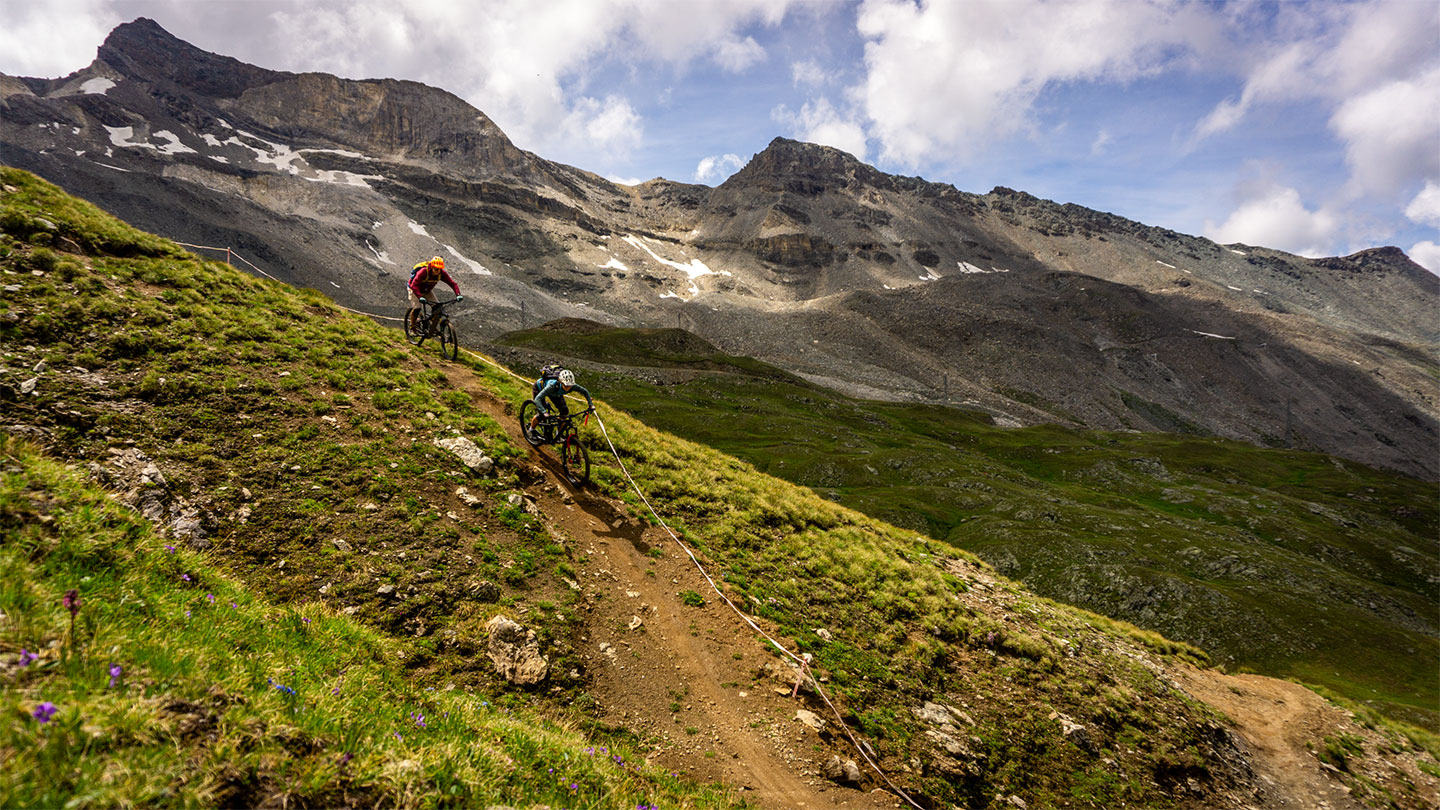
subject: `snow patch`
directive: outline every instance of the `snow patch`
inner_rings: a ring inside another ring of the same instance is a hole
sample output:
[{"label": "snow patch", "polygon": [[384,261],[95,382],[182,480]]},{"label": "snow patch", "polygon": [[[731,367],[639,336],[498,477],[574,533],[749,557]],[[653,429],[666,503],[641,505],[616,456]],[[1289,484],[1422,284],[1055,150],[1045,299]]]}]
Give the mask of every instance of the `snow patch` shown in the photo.
[{"label": "snow patch", "polygon": [[[987,271],[979,267],[964,261],[957,261],[957,266],[961,273],[970,274],[985,274],[994,271]],[[923,281],[926,277],[921,277]]]},{"label": "snow patch", "polygon": [[1242,251],[1233,249],[1229,249],[1231,253],[1242,256],[1249,255]]},{"label": "snow patch", "polygon": [[182,143],[177,135],[167,130],[163,130],[153,133],[153,137],[168,141],[166,145],[154,147],[159,151],[165,154],[199,153],[196,150]]},{"label": "snow patch", "polygon": [[443,245],[443,247],[465,264],[477,275],[493,275],[492,271],[485,267],[481,264],[468,258],[462,254],[452,246],[448,245]]},{"label": "snow patch", "polygon": [[597,265],[598,267],[610,269],[615,269],[623,271],[628,271],[629,269],[625,264],[618,259],[612,257],[608,262],[602,265]]},{"label": "snow patch", "polygon": [[[375,254],[376,258],[380,263],[391,264],[396,264],[388,256],[388,252],[384,252],[377,250],[375,246],[370,244],[367,240],[366,246]],[[377,227],[380,223],[376,223]]]},{"label": "snow patch", "polygon": [[688,264],[682,264],[662,257],[657,254],[639,238],[633,235],[627,235],[623,241],[649,254],[655,261],[686,273],[692,282],[692,292],[698,292],[698,287],[693,283],[695,279],[707,275],[733,275],[728,271],[715,272],[698,259],[691,259]]},{"label": "snow patch", "polygon": [[224,143],[214,136],[208,133],[200,135],[207,145],[214,147],[220,147],[224,145]]},{"label": "snow patch", "polygon": [[1243,291],[1242,288],[1230,285],[1227,284],[1226,287],[1231,290],[1236,291]]},{"label": "snow patch", "polygon": [[332,281],[333,282],[329,282],[332,286],[338,289],[340,289],[340,285],[337,284]]},{"label": "snow patch", "polygon": [[1189,330],[1198,335],[1225,340],[1235,340],[1236,338],[1232,336],[1227,336],[1194,330]]},{"label": "snow patch", "polygon": [[1163,261],[1156,260],[1157,263],[1169,268],[1173,269],[1177,269],[1175,265],[1172,265]]},{"label": "snow patch", "polygon": [[430,236],[427,232],[424,226],[412,220],[407,223],[411,231],[417,235],[426,236]]},{"label": "snow patch", "polygon": [[345,157],[356,158],[364,158],[363,154],[354,151],[335,149],[309,148],[304,148],[297,151],[301,154],[316,153],[334,154]]},{"label": "snow patch", "polygon": [[110,89],[116,86],[115,82],[109,79],[101,77],[86,80],[80,87],[80,93],[85,94],[99,94],[104,95]]},{"label": "snow patch", "polygon": [[663,299],[672,298],[683,301],[686,300],[681,296],[671,291],[667,291],[666,293],[660,295],[659,298],[663,300]]},{"label": "snow patch", "polygon": [[131,171],[127,169],[97,161],[93,161],[98,165],[118,171],[129,173]]},{"label": "snow patch", "polygon": [[207,155],[210,159],[223,164],[229,164],[229,159],[223,156]]}]

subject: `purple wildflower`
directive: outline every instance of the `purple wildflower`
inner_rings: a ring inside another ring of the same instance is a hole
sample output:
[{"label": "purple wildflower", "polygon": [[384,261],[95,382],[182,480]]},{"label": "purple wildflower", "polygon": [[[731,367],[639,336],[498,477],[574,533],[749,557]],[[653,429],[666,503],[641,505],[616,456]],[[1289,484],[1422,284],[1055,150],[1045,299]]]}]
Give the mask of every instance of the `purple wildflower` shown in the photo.
[{"label": "purple wildflower", "polygon": [[339,764],[339,770],[344,771],[349,762],[354,758],[354,754],[350,752],[346,752],[340,757]]},{"label": "purple wildflower", "polygon": [[233,609],[238,609],[238,606],[236,602],[232,601],[229,606]]},{"label": "purple wildflower", "polygon": [[38,655],[30,652],[23,647],[20,652],[20,657],[18,663],[20,667],[26,667],[31,663],[38,659]]},{"label": "purple wildflower", "polygon": [[65,594],[62,601],[63,606],[71,613],[72,620],[77,614],[82,602],[77,589],[70,589]]},{"label": "purple wildflower", "polygon": [[33,715],[38,722],[42,724],[48,723],[59,709],[51,702],[45,701],[35,708]]},{"label": "purple wildflower", "polygon": [[181,576],[182,581],[189,582],[191,581],[191,576],[187,573],[182,573]]},{"label": "purple wildflower", "polygon": [[172,545],[166,544],[164,547],[168,553],[172,554],[176,553],[176,547]]},{"label": "purple wildflower", "polygon": [[209,602],[213,604],[215,602],[216,598],[213,593],[207,593],[206,597]]},{"label": "purple wildflower", "polygon": [[113,664],[109,669],[109,682],[108,687],[113,688],[117,680],[121,677],[123,670],[119,664]]}]

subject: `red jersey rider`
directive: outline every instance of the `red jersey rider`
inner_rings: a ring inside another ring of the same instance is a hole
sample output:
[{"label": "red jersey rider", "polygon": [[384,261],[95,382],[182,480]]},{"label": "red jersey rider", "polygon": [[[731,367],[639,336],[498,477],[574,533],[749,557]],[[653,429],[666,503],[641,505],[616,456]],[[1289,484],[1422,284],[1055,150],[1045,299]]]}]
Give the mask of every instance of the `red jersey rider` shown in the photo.
[{"label": "red jersey rider", "polygon": [[413,312],[421,308],[421,299],[434,304],[435,299],[431,295],[435,286],[442,281],[449,285],[456,295],[456,300],[462,300],[457,282],[445,271],[443,258],[436,256],[429,260],[415,265],[408,285],[408,300]]}]

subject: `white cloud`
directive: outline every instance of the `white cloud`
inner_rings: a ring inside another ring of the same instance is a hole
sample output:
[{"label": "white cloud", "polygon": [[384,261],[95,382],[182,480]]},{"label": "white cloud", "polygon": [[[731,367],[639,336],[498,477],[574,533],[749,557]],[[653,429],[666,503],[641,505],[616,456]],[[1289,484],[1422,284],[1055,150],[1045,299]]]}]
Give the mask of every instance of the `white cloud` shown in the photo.
[{"label": "white cloud", "polygon": [[0,72],[16,76],[58,78],[83,68],[94,60],[98,47],[112,28],[123,21],[106,0],[45,0],[41,3],[21,0],[5,0],[0,8]]},{"label": "white cloud", "polygon": [[835,108],[825,97],[804,104],[798,113],[782,105],[772,112],[772,118],[788,128],[793,136],[799,140],[838,148],[864,161],[867,153],[867,141],[865,129],[859,121]]},{"label": "white cloud", "polygon": [[1113,136],[1106,130],[1102,129],[1097,134],[1091,145],[1091,156],[1097,156],[1103,154],[1109,145],[1113,140]]},{"label": "white cloud", "polygon": [[981,0],[919,4],[904,0],[864,0],[857,15],[857,29],[865,39],[866,79],[858,91],[873,134],[881,141],[882,158],[913,166],[955,151],[970,157],[988,143],[1027,126],[1032,104],[1046,86],[1075,81],[1126,81],[1161,67],[1173,59],[1175,48],[1215,27],[1200,7],[1166,3],[1112,2],[1108,0]]},{"label": "white cloud", "polygon": [[727,154],[718,156],[708,156],[699,161],[695,173],[695,181],[705,183],[727,177],[744,166],[745,162],[741,157],[735,154]]},{"label": "white cloud", "polygon": [[1440,245],[1428,240],[1417,243],[1407,252],[1411,259],[1432,273],[1440,274]]},{"label": "white cloud", "polygon": [[811,60],[791,63],[793,84],[797,86],[804,85],[819,86],[828,80],[828,74],[818,62]]},{"label": "white cloud", "polygon": [[1354,193],[1390,196],[1411,189],[1416,179],[1440,180],[1440,62],[1434,68],[1414,77],[1389,82],[1347,100],[1337,109],[1331,120],[1332,127],[1346,143],[1346,159],[1351,171],[1351,185]]},{"label": "white cloud", "polygon": [[1204,234],[1220,244],[1241,243],[1267,247],[1305,256],[1315,257],[1331,255],[1340,223],[1339,218],[1324,210],[1311,211],[1306,209],[1296,189],[1279,185],[1272,185],[1260,189],[1244,202],[1219,226],[1207,220]]},{"label": "white cloud", "polygon": [[715,46],[714,59],[724,69],[733,73],[741,72],[756,64],[765,60],[766,54],[763,48],[751,36],[744,39],[731,39],[723,40]]},{"label": "white cloud", "polygon": [[1413,222],[1440,228],[1440,184],[1430,180],[1405,209],[1405,216]]}]

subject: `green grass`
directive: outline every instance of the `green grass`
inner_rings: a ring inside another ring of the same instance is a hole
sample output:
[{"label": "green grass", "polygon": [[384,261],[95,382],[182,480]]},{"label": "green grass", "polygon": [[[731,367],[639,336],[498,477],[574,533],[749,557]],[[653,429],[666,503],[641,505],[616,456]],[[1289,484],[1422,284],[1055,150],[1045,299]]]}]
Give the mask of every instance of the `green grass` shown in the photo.
[{"label": "green grass", "polygon": [[[983,415],[944,407],[853,400],[793,379],[775,368],[751,373],[717,353],[704,360],[704,342],[665,330],[583,329],[561,321],[545,329],[514,333],[502,341],[555,357],[572,357],[592,390],[655,426],[745,459],[759,470],[808,487],[829,499],[979,556],[1046,596],[1134,623],[1201,647],[1218,663],[1319,684],[1420,726],[1440,725],[1437,626],[1440,515],[1434,485],[1313,453],[1268,449],[1191,435],[1083,432],[1050,425],[1014,430],[998,429]],[[712,371],[660,386],[625,373],[587,367],[587,362]]]},{"label": "green grass", "polygon": [[[0,805],[7,807],[113,807],[132,803],[168,806],[253,806],[281,799],[301,805],[375,804],[398,807],[465,807],[506,803],[613,807],[652,803],[691,807],[729,807],[725,794],[632,764],[643,760],[629,745],[596,742],[534,710],[510,705],[485,692],[426,684],[404,668],[405,646],[317,603],[276,604],[255,596],[200,555],[157,538],[150,525],[65,468],[13,439],[0,446],[0,524],[6,531],[0,554],[0,608],[5,616],[3,676],[7,687],[0,699],[0,743],[8,753],[0,769]],[[73,587],[81,596],[73,626],[62,595]],[[47,703],[56,709],[44,724],[34,714]],[[40,655],[20,666],[19,649]]]}]

